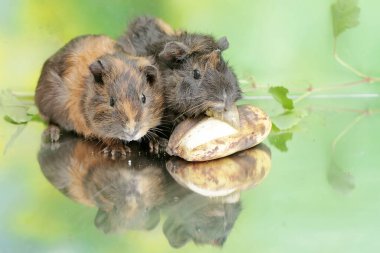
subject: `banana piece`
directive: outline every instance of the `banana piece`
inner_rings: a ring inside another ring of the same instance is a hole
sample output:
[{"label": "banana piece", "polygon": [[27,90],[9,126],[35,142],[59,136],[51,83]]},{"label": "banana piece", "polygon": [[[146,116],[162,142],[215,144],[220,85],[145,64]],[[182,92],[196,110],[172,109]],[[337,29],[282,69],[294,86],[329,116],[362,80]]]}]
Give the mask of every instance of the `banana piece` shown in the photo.
[{"label": "banana piece", "polygon": [[242,150],[250,148],[262,142],[268,135],[271,129],[271,122],[267,114],[260,109],[251,105],[242,105],[237,108],[239,121],[238,127],[234,127],[231,123],[212,117],[201,117],[193,119],[188,119],[180,123],[176,128],[170,137],[166,151],[170,155],[178,156],[188,161],[206,161],[224,157]]}]

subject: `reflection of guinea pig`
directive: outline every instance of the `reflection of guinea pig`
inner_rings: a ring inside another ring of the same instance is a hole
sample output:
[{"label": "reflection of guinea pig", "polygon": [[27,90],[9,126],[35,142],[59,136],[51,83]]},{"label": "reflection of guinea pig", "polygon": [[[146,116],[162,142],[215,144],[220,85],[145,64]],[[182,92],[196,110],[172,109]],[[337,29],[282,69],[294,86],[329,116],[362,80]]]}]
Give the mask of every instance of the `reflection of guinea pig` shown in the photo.
[{"label": "reflection of guinea pig", "polygon": [[184,246],[188,241],[192,240],[197,244],[210,244],[216,246],[223,246],[223,245],[231,230],[241,210],[240,202],[229,203],[225,202],[221,199],[215,199],[204,197],[194,193],[192,193],[182,198],[178,203],[171,207],[169,212],[168,217],[163,226],[163,231],[172,247],[178,248]]},{"label": "reflection of guinea pig", "polygon": [[44,144],[39,152],[38,159],[43,173],[52,184],[71,199],[83,204],[99,208],[95,221],[95,225],[106,233],[129,229],[152,229],[159,223],[159,205],[164,201],[167,176],[165,169],[165,161],[139,149],[137,144],[131,146],[133,152],[124,160],[115,161],[98,154],[100,149],[96,142],[86,141],[79,138],[69,137],[65,135],[61,138],[58,149],[52,150],[49,145]]},{"label": "reflection of guinea pig", "polygon": [[52,185],[72,200],[85,205],[98,208],[95,220],[95,226],[106,233],[118,232],[130,229],[147,230],[155,228],[160,221],[160,212],[164,213],[167,218],[163,225],[163,231],[170,244],[174,247],[180,247],[191,240],[198,244],[212,244],[218,246],[222,246],[230,232],[240,212],[240,202],[236,199],[231,201],[230,197],[209,198],[201,196],[179,185],[167,172],[165,168],[167,157],[159,158],[140,148],[137,143],[131,144],[132,153],[124,160],[112,160],[105,156],[99,154],[100,147],[94,142],[79,138],[74,135],[64,134],[60,139],[57,148],[51,149],[56,145],[43,143],[38,155],[38,159],[42,172]]},{"label": "reflection of guinea pig", "polygon": [[[117,147],[120,152],[125,154],[125,149],[121,142],[137,140],[146,135],[153,128],[160,124],[163,111],[163,97],[161,93],[160,80],[157,68],[152,65],[148,59],[126,55],[115,41],[105,36],[95,35],[76,37],[45,62],[36,90],[35,102],[41,114],[50,124],[57,125],[61,128],[69,131],[73,131],[87,138],[96,138],[100,140],[112,149]],[[59,137],[59,128],[52,126],[50,134],[53,141],[57,141]]]},{"label": "reflection of guinea pig", "polygon": [[212,37],[208,35],[175,31],[168,25],[161,20],[149,17],[138,17],[129,26],[127,31],[118,41],[126,48],[134,47],[136,55],[145,55],[154,56],[161,72],[165,89],[165,98],[166,106],[174,116],[196,116],[209,110],[212,112],[220,112],[224,110],[228,110],[241,95],[241,91],[235,74],[221,56],[221,52],[228,48],[228,40],[224,37],[217,41]]},{"label": "reflection of guinea pig", "polygon": [[95,221],[95,225],[106,233],[111,232],[128,229],[153,229],[158,223],[160,219],[159,210],[157,205],[164,201],[164,191],[165,175],[163,169],[159,167],[159,164],[151,164],[137,158],[131,159],[132,163],[131,167],[127,167],[127,161],[121,162],[106,168],[99,166],[88,177],[86,183],[86,187],[99,209]]}]

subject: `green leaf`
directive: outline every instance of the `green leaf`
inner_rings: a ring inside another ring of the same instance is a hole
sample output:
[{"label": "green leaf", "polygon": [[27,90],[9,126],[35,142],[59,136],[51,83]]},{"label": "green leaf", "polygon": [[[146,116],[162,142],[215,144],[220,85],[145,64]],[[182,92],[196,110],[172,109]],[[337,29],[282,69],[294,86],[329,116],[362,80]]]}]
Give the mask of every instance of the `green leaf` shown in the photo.
[{"label": "green leaf", "polygon": [[18,125],[21,124],[25,124],[31,120],[32,118],[31,116],[21,117],[18,116],[20,115],[13,116],[11,117],[7,115],[5,117],[4,115],[4,120],[9,123]]},{"label": "green leaf", "polygon": [[27,108],[25,107],[4,107],[5,116],[4,119],[10,123],[17,124],[22,124],[26,123],[32,119],[32,116],[27,114]]},{"label": "green leaf", "polygon": [[356,0],[337,0],[331,7],[333,26],[333,30],[335,38],[336,37],[346,30],[354,27],[358,25],[359,23],[359,19],[360,9],[358,6],[358,1]]},{"label": "green leaf", "polygon": [[284,109],[292,110],[294,108],[293,101],[289,98],[287,97],[288,91],[288,89],[284,87],[280,86],[276,86],[278,87],[271,87],[268,91],[274,98],[277,101],[281,104]]},{"label": "green leaf", "polygon": [[303,110],[296,110],[292,111],[287,111],[279,115],[272,117],[271,118],[272,122],[275,126],[277,128],[280,130],[285,130],[290,129],[297,125],[303,118],[307,116],[307,112]]},{"label": "green leaf", "polygon": [[327,172],[327,180],[332,187],[336,190],[344,194],[346,194],[352,191],[355,187],[355,182],[354,178],[351,173],[350,173],[342,168],[334,161],[332,161],[329,168]]},{"label": "green leaf", "polygon": [[0,106],[4,115],[4,119],[8,122],[14,124],[22,124],[26,123],[31,120],[35,111],[33,108],[28,105],[21,101],[9,91],[8,90],[6,91],[2,91],[0,95]]},{"label": "green leaf", "polygon": [[2,90],[0,94],[0,103],[1,107],[19,106],[24,106],[24,104],[12,94],[10,90]]},{"label": "green leaf", "polygon": [[33,105],[29,107],[27,111],[27,114],[33,116],[38,115],[38,108],[34,105]]},{"label": "green leaf", "polygon": [[283,152],[287,152],[288,151],[287,142],[291,140],[293,136],[293,133],[291,132],[286,132],[284,133],[278,133],[269,135],[269,137],[268,138],[270,143],[281,151]]}]

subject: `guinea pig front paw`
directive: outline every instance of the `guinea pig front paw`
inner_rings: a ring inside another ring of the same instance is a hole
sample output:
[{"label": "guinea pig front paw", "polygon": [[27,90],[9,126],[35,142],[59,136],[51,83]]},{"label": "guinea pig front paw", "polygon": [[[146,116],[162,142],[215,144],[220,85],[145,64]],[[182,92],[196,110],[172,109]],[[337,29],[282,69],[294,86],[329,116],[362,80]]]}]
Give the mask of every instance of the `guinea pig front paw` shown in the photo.
[{"label": "guinea pig front paw", "polygon": [[44,141],[54,143],[58,141],[60,137],[61,132],[59,127],[51,124],[52,125],[49,125],[47,129],[45,129],[43,133],[43,137]]},{"label": "guinea pig front paw", "polygon": [[109,145],[102,149],[102,154],[103,152],[104,156],[110,157],[113,160],[118,160],[116,159],[124,160],[126,157],[128,152],[129,154],[131,151],[130,147],[129,147],[122,143],[118,143],[118,144]]},{"label": "guinea pig front paw", "polygon": [[156,137],[158,138],[149,141],[149,151],[152,153],[159,154],[157,153],[163,152],[165,151],[168,144],[168,140],[164,138],[160,137]]}]

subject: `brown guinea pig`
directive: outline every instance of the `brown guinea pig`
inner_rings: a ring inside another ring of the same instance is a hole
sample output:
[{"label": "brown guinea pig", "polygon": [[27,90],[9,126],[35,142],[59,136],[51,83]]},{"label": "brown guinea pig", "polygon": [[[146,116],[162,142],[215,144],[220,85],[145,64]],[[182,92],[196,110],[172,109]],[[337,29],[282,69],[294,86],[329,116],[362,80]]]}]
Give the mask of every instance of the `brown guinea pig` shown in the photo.
[{"label": "brown guinea pig", "polygon": [[199,115],[207,111],[216,112],[222,112],[228,110],[241,96],[241,91],[238,84],[237,78],[230,66],[225,62],[220,53],[228,48],[229,44],[225,36],[217,41],[212,36],[195,33],[190,33],[178,31],[174,31],[171,27],[159,19],[144,16],[139,17],[132,21],[128,27],[127,31],[119,40],[121,45],[126,48],[133,46],[136,54],[154,56],[163,78],[163,82],[165,89],[165,98],[166,108],[169,109],[169,115],[173,113],[175,117],[182,116],[190,117]]},{"label": "brown guinea pig", "polygon": [[119,154],[124,155],[130,149],[123,144],[130,141],[138,140],[144,136],[149,135],[151,130],[160,124],[163,111],[163,98],[160,85],[160,78],[157,68],[153,66],[147,58],[129,56],[123,52],[116,42],[106,36],[98,35],[87,35],[74,38],[45,62],[36,90],[35,101],[43,118],[51,124],[49,134],[52,141],[57,141],[59,137],[59,128],[70,131],[74,131],[86,138],[95,138],[101,140],[106,146],[103,151],[112,155]]}]

